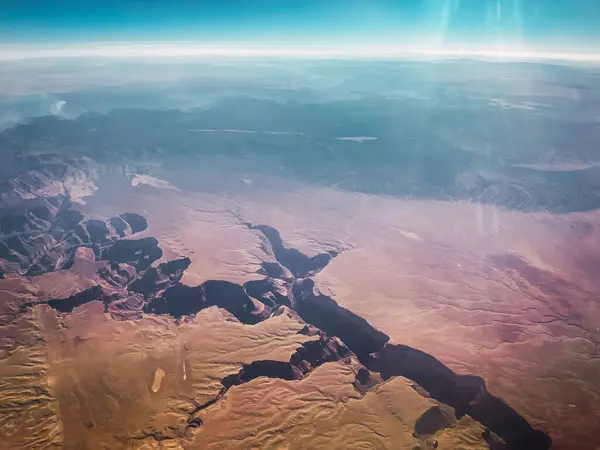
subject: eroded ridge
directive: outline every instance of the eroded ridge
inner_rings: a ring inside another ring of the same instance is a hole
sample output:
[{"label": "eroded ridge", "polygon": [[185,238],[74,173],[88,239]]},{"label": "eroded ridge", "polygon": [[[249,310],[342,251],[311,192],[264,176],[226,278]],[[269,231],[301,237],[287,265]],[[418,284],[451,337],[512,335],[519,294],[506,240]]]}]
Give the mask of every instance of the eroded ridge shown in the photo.
[{"label": "eroded ridge", "polygon": [[[315,339],[301,345],[287,362],[260,359],[244,364],[240,370],[221,379],[222,388],[218,395],[190,410],[186,423],[171,427],[166,431],[143,431],[130,439],[152,439],[158,441],[188,437],[192,430],[202,425],[199,413],[221,400],[229,389],[262,377],[277,378],[290,381],[304,379],[325,362],[342,361],[352,367],[356,375],[355,388],[359,393],[364,394],[383,381],[396,377],[404,377],[413,381],[418,392],[452,408],[458,418],[468,415],[478,421],[494,434],[500,437],[510,449],[544,450],[550,448],[551,440],[545,433],[534,429],[514,410],[487,391],[484,380],[475,376],[456,374],[433,356],[411,347],[389,344],[389,337],[352,312],[341,307],[330,297],[320,292],[312,277],[325,267],[338,253],[330,252],[311,257],[285,246],[277,230],[266,225],[248,226],[252,230],[262,234],[276,261],[264,262],[261,272],[265,278],[240,285],[220,280],[209,280],[197,286],[188,286],[181,283],[181,278],[191,262],[189,257],[153,265],[163,254],[155,238],[120,239],[145,228],[146,222],[141,216],[123,214],[118,218],[101,221],[91,221],[79,216],[71,222],[71,229],[86,229],[86,241],[78,240],[68,245],[69,252],[83,246],[90,246],[97,261],[104,261],[104,265],[95,272],[93,286],[64,298],[39,299],[22,305],[20,313],[25,313],[40,302],[67,316],[84,304],[96,301],[102,302],[105,311],[118,320],[138,320],[146,316],[172,315],[181,325],[202,310],[215,306],[226,310],[243,324],[253,325],[280,314],[292,315],[307,325],[301,332]],[[444,413],[431,412],[418,423],[417,435],[427,435],[445,425]],[[41,265],[46,272],[70,267],[68,263]],[[155,381],[153,391],[159,392],[160,386]],[[70,253],[61,250],[61,258]]]},{"label": "eroded ridge", "polygon": [[[298,278],[292,281],[290,289],[291,303],[302,319],[324,331],[326,334],[339,337],[367,368],[387,379],[396,376],[402,376],[416,382],[422,387],[435,399],[454,408],[459,417],[468,415],[474,418],[503,439],[510,449],[527,450],[543,450],[551,447],[552,439],[542,431],[533,429],[524,418],[502,401],[489,393],[486,389],[484,380],[476,376],[456,374],[433,356],[408,346],[388,344],[389,337],[371,326],[367,321],[338,305],[332,298],[321,293],[311,278]],[[274,234],[271,227],[252,227],[259,230],[268,229],[267,239],[275,238],[275,242],[270,242],[274,249],[279,248],[274,254],[280,264],[289,269],[288,265],[294,266],[298,258],[296,254],[280,250],[283,245],[278,233]]]}]

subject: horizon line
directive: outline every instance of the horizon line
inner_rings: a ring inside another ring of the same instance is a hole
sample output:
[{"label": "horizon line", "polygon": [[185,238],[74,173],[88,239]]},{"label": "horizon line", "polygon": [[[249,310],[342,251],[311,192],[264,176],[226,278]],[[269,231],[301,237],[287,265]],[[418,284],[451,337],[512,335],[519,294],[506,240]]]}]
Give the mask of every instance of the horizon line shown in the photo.
[{"label": "horizon line", "polygon": [[419,47],[404,47],[389,45],[352,46],[327,48],[322,46],[292,46],[275,48],[271,47],[240,45],[203,46],[191,41],[113,41],[92,43],[67,47],[22,45],[0,45],[0,61],[13,61],[37,59],[102,58],[143,58],[218,57],[238,57],[242,58],[253,57],[285,57],[307,59],[313,58],[352,59],[388,59],[430,57],[447,58],[476,58],[505,61],[513,60],[518,61],[526,60],[600,63],[600,53],[568,52],[552,52],[526,49],[488,48],[466,48],[459,46],[453,48]]}]

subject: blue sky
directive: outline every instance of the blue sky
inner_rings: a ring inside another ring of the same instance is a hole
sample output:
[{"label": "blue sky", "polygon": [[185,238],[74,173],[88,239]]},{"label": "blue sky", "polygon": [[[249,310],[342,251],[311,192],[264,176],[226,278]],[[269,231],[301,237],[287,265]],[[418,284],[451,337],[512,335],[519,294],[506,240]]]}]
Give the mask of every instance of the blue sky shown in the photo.
[{"label": "blue sky", "polygon": [[600,47],[600,0],[195,0],[0,0],[0,44],[29,43],[148,40],[196,40],[200,42],[255,41],[276,43],[297,42],[348,44],[359,42],[377,44],[383,43],[408,45],[412,43],[429,42],[451,46],[502,46],[509,47],[521,45],[549,50],[589,52]]}]

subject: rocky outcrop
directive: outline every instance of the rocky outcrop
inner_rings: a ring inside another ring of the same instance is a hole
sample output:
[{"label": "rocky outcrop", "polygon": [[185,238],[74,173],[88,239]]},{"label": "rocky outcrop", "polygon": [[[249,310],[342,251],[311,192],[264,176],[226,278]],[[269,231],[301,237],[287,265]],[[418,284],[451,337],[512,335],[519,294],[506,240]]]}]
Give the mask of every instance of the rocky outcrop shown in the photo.
[{"label": "rocky outcrop", "polygon": [[428,409],[421,417],[420,415],[415,424],[415,434],[421,438],[427,438],[434,435],[441,430],[455,427],[457,424],[457,419],[455,414],[455,410],[447,405],[441,404]]},{"label": "rocky outcrop", "polygon": [[110,302],[106,308],[107,312],[110,313],[112,318],[119,320],[137,320],[142,318],[143,314],[143,308],[145,304],[143,296],[139,294],[134,294],[123,298],[119,298]]},{"label": "rocky outcrop", "polygon": [[126,292],[126,287],[136,278],[137,274],[135,267],[125,263],[110,262],[105,267],[98,270],[97,274],[100,282],[106,290],[113,290],[122,292]]},{"label": "rocky outcrop", "polygon": [[260,377],[278,378],[286,380],[300,380],[306,376],[317,367],[327,362],[331,362],[346,359],[349,364],[353,353],[340,341],[336,338],[332,338],[322,335],[318,340],[306,342],[294,353],[288,362],[272,361],[267,360],[257,361],[244,365],[238,374],[228,376],[221,381],[226,389],[228,389],[233,386],[245,383]]},{"label": "rocky outcrop", "polygon": [[261,280],[255,280],[249,281],[244,284],[244,289],[248,295],[258,300],[270,308],[274,308],[280,305],[290,306],[290,302],[287,290],[287,284],[285,280],[281,280],[274,278],[266,278]]},{"label": "rocky outcrop", "polygon": [[359,358],[363,358],[382,349],[389,340],[388,336],[372,327],[366,320],[341,307],[331,298],[320,293],[312,279],[301,279],[295,281],[291,289],[293,296],[293,306],[301,318],[308,323],[322,330],[330,336],[338,336]]},{"label": "rocky outcrop", "polygon": [[156,268],[152,267],[148,268],[142,275],[129,285],[129,290],[141,294],[146,298],[150,297],[154,293],[160,290],[164,290],[177,284],[181,279],[185,270],[189,267],[191,261],[188,257],[159,264]]},{"label": "rocky outcrop", "polygon": [[64,299],[55,299],[48,301],[48,305],[59,312],[66,313],[72,312],[74,308],[89,302],[102,299],[103,297],[102,289],[98,286],[94,286],[90,288]]},{"label": "rocky outcrop", "polygon": [[[458,417],[468,414],[501,438],[511,450],[547,450],[551,444],[550,438],[542,432],[534,429],[513,409],[487,392],[484,380],[475,376],[456,374],[433,356],[411,347],[388,343],[389,337],[352,312],[341,307],[330,297],[321,293],[311,277],[325,267],[338,253],[330,252],[308,257],[297,250],[285,247],[277,229],[263,225],[250,227],[262,233],[268,250],[274,255],[276,262],[264,263],[261,271],[266,278],[241,285],[219,280],[210,280],[194,287],[181,284],[180,280],[191,262],[188,257],[151,266],[163,255],[156,238],[122,239],[148,227],[145,219],[139,215],[127,213],[103,220],[89,219],[71,209],[69,197],[59,195],[29,202],[18,211],[0,215],[0,270],[4,273],[38,274],[68,268],[73,264],[77,248],[90,247],[97,259],[108,263],[96,273],[96,285],[66,298],[46,300],[47,304],[61,313],[69,313],[82,304],[101,300],[110,316],[122,320],[136,320],[147,314],[167,314],[181,320],[211,306],[223,307],[244,324],[255,324],[274,314],[293,313],[308,325],[302,332],[316,338],[300,346],[288,362],[260,360],[243,366],[239,373],[222,379],[223,389],[216,401],[231,387],[264,376],[296,381],[310,374],[316,367],[331,361],[346,360],[355,367],[357,391],[364,393],[383,380],[398,376],[412,380],[440,403],[452,407]],[[426,436],[452,423],[442,408],[426,414],[417,424],[416,434]],[[196,415],[200,408],[191,414],[185,430],[201,425]]]},{"label": "rocky outcrop", "polygon": [[203,309],[213,306],[217,306],[227,310],[243,323],[255,324],[267,317],[269,312],[264,305],[255,303],[246,293],[242,286],[224,281],[210,280],[197,287],[190,287],[185,285],[177,284],[167,289],[159,295],[152,298],[144,309],[145,313],[162,314],[168,314],[177,318],[189,315],[195,314]]},{"label": "rocky outcrop", "polygon": [[[291,305],[297,313],[304,321],[320,330],[328,336],[337,336],[358,357],[362,364],[372,372],[380,374],[383,379],[400,376],[410,379],[426,390],[428,395],[440,402],[453,408],[459,418],[466,414],[476,419],[504,441],[509,449],[522,450],[548,450],[552,443],[549,436],[540,430],[536,430],[521,416],[501,400],[491,395],[486,389],[484,379],[470,375],[458,375],[433,356],[409,346],[389,344],[389,337],[371,326],[366,320],[339,306],[332,298],[321,293],[311,278],[298,278],[292,282],[289,288]],[[421,432],[433,430],[427,417],[420,424]],[[274,248],[278,245],[280,237],[270,232],[264,236],[268,239],[274,236],[276,240]],[[277,261],[285,267],[287,261]]]},{"label": "rocky outcrop", "polygon": [[[249,225],[250,229],[256,230],[261,232],[267,240],[272,251],[279,264],[286,268],[296,277],[302,278],[315,275],[323,269],[337,254],[336,252],[325,253],[310,257],[307,256],[295,249],[285,247],[280,235],[276,229],[267,225]],[[264,270],[275,269],[271,266],[267,266]]]},{"label": "rocky outcrop", "polygon": [[550,448],[551,440],[546,434],[531,427],[525,419],[501,400],[491,395],[486,389],[484,380],[476,376],[456,374],[433,356],[408,346],[387,344],[387,336],[373,328],[367,322],[341,307],[332,299],[319,293],[311,280],[299,280],[294,285],[294,304],[297,312],[305,321],[319,328],[329,336],[338,336],[370,371],[381,374],[384,379],[401,376],[416,382],[434,399],[453,408],[458,417],[468,414],[499,436],[507,443],[508,448],[518,450],[545,450]]},{"label": "rocky outcrop", "polygon": [[0,273],[4,275],[12,273],[33,276],[48,272],[71,268],[77,248],[84,246],[92,247],[98,258],[124,262],[125,258],[119,257],[124,251],[122,247],[130,248],[133,244],[119,244],[114,250],[111,245],[120,239],[133,233],[133,228],[128,220],[133,222],[137,231],[142,220],[145,224],[145,219],[137,215],[118,216],[103,220],[88,220],[79,213],[70,209],[70,202],[69,198],[53,197],[39,202],[34,206],[18,213],[3,215],[0,238]]},{"label": "rocky outcrop", "polygon": [[118,240],[112,245],[100,247],[97,256],[99,260],[106,260],[115,263],[126,263],[134,266],[138,272],[149,268],[152,263],[162,257],[162,251],[158,245],[158,242],[155,238],[149,237],[135,240]]},{"label": "rocky outcrop", "polygon": [[137,214],[127,213],[103,220],[85,218],[82,214],[72,208],[73,203],[84,203],[83,198],[93,193],[96,189],[95,182],[98,177],[93,161],[79,157],[69,157],[52,154],[41,154],[36,156],[14,157],[10,166],[5,171],[6,178],[0,185],[0,276],[11,274],[31,276],[68,268],[72,265],[76,249],[82,246],[92,247],[97,257],[111,244],[122,238],[144,230],[148,227],[145,218]]}]

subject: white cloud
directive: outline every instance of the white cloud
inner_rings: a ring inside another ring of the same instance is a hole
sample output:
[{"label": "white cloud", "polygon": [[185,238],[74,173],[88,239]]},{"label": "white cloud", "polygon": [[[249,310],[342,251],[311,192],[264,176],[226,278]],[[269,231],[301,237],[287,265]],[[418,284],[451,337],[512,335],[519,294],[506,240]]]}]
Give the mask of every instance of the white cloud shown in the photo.
[{"label": "white cloud", "polygon": [[216,46],[205,46],[192,42],[108,42],[74,46],[0,46],[0,60],[19,60],[35,58],[139,58],[145,59],[195,57],[288,57],[311,58],[417,58],[421,57],[440,58],[471,57],[498,60],[555,60],[589,62],[600,62],[600,53],[577,53],[536,51],[519,48],[518,50],[506,49],[467,48],[405,47],[394,45],[351,45],[344,47],[335,47],[303,45],[274,47],[258,44],[253,46],[232,44]]}]

